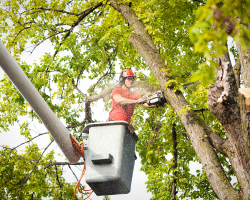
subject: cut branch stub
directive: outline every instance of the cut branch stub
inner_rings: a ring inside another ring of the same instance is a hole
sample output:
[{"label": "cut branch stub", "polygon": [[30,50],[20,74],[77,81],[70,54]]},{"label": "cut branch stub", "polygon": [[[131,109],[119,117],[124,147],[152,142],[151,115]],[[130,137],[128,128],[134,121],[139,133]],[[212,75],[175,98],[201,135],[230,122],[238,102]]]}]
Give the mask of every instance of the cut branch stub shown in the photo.
[{"label": "cut branch stub", "polygon": [[246,110],[249,114],[250,110],[250,88],[239,88],[238,93],[239,91],[239,94],[243,95],[245,99]]}]

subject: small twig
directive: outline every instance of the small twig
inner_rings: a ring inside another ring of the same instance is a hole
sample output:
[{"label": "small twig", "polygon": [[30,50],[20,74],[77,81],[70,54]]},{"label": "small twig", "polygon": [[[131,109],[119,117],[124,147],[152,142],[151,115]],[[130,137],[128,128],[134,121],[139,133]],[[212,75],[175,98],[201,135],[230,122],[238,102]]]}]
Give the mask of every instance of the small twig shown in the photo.
[{"label": "small twig", "polygon": [[[76,137],[76,140],[78,140],[82,138],[82,131],[84,128],[84,126],[83,126],[79,136]],[[85,125],[86,120],[84,123]]]},{"label": "small twig", "polygon": [[15,154],[12,154],[17,157],[28,161],[33,164],[33,162],[38,161],[36,160],[32,160],[19,155]]},{"label": "small twig", "polygon": [[31,28],[31,26],[27,27],[22,27],[24,28],[20,30],[17,34],[12,36],[7,36],[10,37],[14,37],[14,39],[12,43],[10,44],[14,44],[15,43],[17,38],[21,33],[22,32],[27,29]]},{"label": "small twig", "polygon": [[58,176],[57,165],[55,165],[56,173],[56,177],[59,187],[62,188],[60,181]]},{"label": "small twig", "polygon": [[194,110],[194,112],[199,112],[208,111],[210,109],[201,108],[203,109]]},{"label": "small twig", "polygon": [[74,0],[72,0],[66,3],[68,7],[68,5]]},{"label": "small twig", "polygon": [[201,108],[203,109],[194,110],[194,112],[201,112],[204,120],[205,120],[204,111],[208,111],[210,109]]},{"label": "small twig", "polygon": [[186,133],[182,132],[180,132],[182,136],[184,136],[187,141],[189,139]]},{"label": "small twig", "polygon": [[[24,15],[28,15],[36,13],[43,11],[51,11],[67,14],[77,16],[81,15],[82,11],[81,13],[74,13],[62,10],[52,9],[48,8],[44,8],[40,7],[42,8],[33,8],[25,11],[19,14],[21,15],[26,14]],[[28,13],[26,13],[32,10],[38,10],[33,12]]]},{"label": "small twig", "polygon": [[69,36],[75,27],[78,26],[81,21],[89,14],[97,8],[101,6],[102,4],[102,2],[99,2],[94,5],[84,10],[80,15],[80,16],[71,27],[67,32],[65,36],[63,38],[60,44],[59,45],[58,49],[56,50],[53,56],[53,60],[52,58],[53,61],[55,57],[59,51],[59,49],[62,45],[63,43]]},{"label": "small twig", "polygon": [[13,149],[13,150],[19,147],[24,144],[29,142],[38,137],[45,134],[48,134],[48,132],[44,133],[42,133],[27,141],[22,143],[15,147],[11,149]]},{"label": "small twig", "polygon": [[[77,87],[80,79],[80,77],[84,71],[84,66],[82,66],[82,67],[77,78],[76,85]],[[87,60],[88,62],[90,61],[88,60]]]},{"label": "small twig", "polygon": [[86,122],[83,121],[83,122],[70,126],[65,127],[67,128],[74,128],[82,125]]},{"label": "small twig", "polygon": [[[30,161],[31,163],[35,161],[38,161],[36,160],[31,160],[22,156],[15,154],[12,155],[18,157],[19,157],[19,158]],[[14,149],[0,145],[2,148],[9,149],[10,151],[9,159],[8,159],[9,161],[10,157],[11,153]]]},{"label": "small twig", "polygon": [[[69,168],[75,177],[78,183],[78,179],[76,175],[72,169],[70,165],[68,165]],[[82,184],[80,185],[83,187],[84,187]],[[84,162],[83,161],[83,163],[84,163]]]},{"label": "small twig", "polygon": [[11,150],[13,149],[2,145],[0,145],[1,147],[7,149]]},{"label": "small twig", "polygon": [[87,95],[86,95],[80,90],[78,88],[74,83],[74,79],[72,79],[72,83],[74,87],[83,97],[87,97]]},{"label": "small twig", "polygon": [[182,85],[186,90],[187,86],[194,84],[196,84],[198,81],[194,82],[191,82],[183,84]]},{"label": "small twig", "polygon": [[35,169],[35,168],[39,162],[45,152],[52,143],[54,140],[52,140],[44,150],[37,161],[33,167],[33,168],[29,174],[26,178],[22,183],[18,190],[12,199],[13,200],[14,200],[18,193],[19,193],[23,186],[28,180],[31,175]]},{"label": "small twig", "polygon": [[78,183],[78,178],[77,177],[73,171],[70,165],[68,163],[68,166],[71,171],[75,177]]},{"label": "small twig", "polygon": [[65,165],[82,165],[85,163],[83,162],[74,163],[66,162],[53,162],[55,163],[50,163],[45,166],[44,169],[45,169],[52,166]]},{"label": "small twig", "polygon": [[201,0],[193,0],[195,3],[195,1],[205,5],[205,2]]},{"label": "small twig", "polygon": [[83,125],[81,129],[81,133],[78,138],[78,139],[81,138],[83,131],[85,127],[85,124],[87,120],[87,116],[85,116],[83,123]]},{"label": "small twig", "polygon": [[68,31],[69,30],[63,30],[65,31],[60,31],[47,37],[43,40],[39,42],[39,43],[34,46],[30,54],[32,54],[37,47],[42,43],[46,41],[48,39],[57,35]]},{"label": "small twig", "polygon": [[187,33],[183,35],[175,41],[175,43],[171,46],[169,51],[168,52],[170,53],[172,51],[173,47],[177,46],[176,45],[180,40],[181,39],[186,35],[187,35]]},{"label": "small twig", "polygon": [[104,77],[108,75],[109,73],[110,70],[111,72],[111,66],[104,75],[100,77],[96,83],[93,87],[91,91],[91,93],[93,93],[95,88],[102,79]]}]

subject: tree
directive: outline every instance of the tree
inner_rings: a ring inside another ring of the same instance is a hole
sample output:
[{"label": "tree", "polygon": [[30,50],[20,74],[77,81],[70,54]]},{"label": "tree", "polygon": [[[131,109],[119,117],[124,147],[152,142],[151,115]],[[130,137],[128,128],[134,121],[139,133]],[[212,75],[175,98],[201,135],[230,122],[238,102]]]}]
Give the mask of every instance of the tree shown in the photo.
[{"label": "tree", "polygon": [[[149,177],[147,187],[154,195],[151,199],[184,199],[184,197],[210,199],[250,199],[249,124],[248,106],[246,110],[244,97],[238,94],[239,86],[249,87],[248,67],[249,63],[250,21],[249,12],[250,8],[247,1],[196,0],[144,1],[137,0],[132,2],[127,0],[97,1],[71,1],[59,0],[50,2],[33,0],[25,1],[16,1],[4,0],[1,12],[0,32],[7,35],[3,41],[27,75],[58,117],[63,119],[72,132],[77,137],[86,123],[94,122],[91,115],[91,103],[103,97],[108,110],[109,104],[107,95],[113,89],[112,81],[118,65],[122,68],[134,68],[137,78],[136,88],[144,91],[152,91],[160,87],[168,102],[165,107],[152,110],[137,107],[132,123],[138,131],[140,140],[136,146],[142,161],[142,169]],[[1,128],[6,131],[20,115],[38,118],[6,77],[1,82]],[[33,51],[46,39],[52,43],[55,51],[41,56],[40,62],[30,66],[21,60],[22,51]],[[237,61],[233,67],[226,44],[228,36],[233,37],[237,44],[237,49],[231,48]],[[80,81],[87,79],[97,79],[97,83],[89,87],[88,94],[82,93],[78,87]],[[194,175],[190,173],[189,165],[190,161],[201,162],[203,170]],[[13,197],[12,188],[5,187],[1,192],[4,197],[9,196]],[[23,134],[30,140],[30,134],[23,124]],[[79,112],[85,112],[85,119],[78,119]],[[174,155],[169,161],[165,158],[170,152]],[[80,104],[77,109],[71,108],[74,103]],[[5,147],[1,152],[8,154],[9,150]],[[41,195],[43,191],[35,191],[35,195]],[[237,180],[234,184],[230,182],[235,176]],[[149,76],[144,75],[150,69]],[[7,169],[12,164],[8,162]],[[54,99],[60,99],[59,103]],[[3,170],[2,174],[8,173]]]}]

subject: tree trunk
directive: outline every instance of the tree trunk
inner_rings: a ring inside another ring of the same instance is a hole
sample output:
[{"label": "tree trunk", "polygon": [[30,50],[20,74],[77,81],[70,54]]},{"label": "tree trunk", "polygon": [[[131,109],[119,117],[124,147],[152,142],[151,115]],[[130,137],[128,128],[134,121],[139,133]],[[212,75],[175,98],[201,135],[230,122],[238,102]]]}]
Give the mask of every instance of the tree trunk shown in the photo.
[{"label": "tree trunk", "polygon": [[208,96],[208,104],[211,111],[216,117],[220,122],[224,128],[227,134],[228,142],[230,143],[231,149],[227,149],[227,155],[232,165],[234,171],[238,180],[240,188],[240,193],[244,199],[250,199],[250,172],[249,151],[246,138],[244,140],[244,133],[242,129],[244,123],[241,115],[242,112],[239,105],[242,105],[242,97],[238,97],[238,87],[236,81],[235,74],[232,67],[230,61],[229,56],[226,52],[222,57],[215,59],[220,68],[217,73],[216,83],[210,88]]},{"label": "tree trunk", "polygon": [[148,65],[159,83],[164,93],[167,100],[171,105],[180,119],[188,133],[193,146],[202,164],[212,187],[215,192],[220,199],[230,199],[235,200],[240,198],[239,194],[234,189],[227,178],[225,173],[214,150],[214,146],[221,152],[226,154],[226,150],[230,148],[230,143],[224,141],[205,124],[195,113],[189,106],[188,102],[185,99],[181,92],[177,90],[176,93],[173,89],[175,85],[166,87],[166,84],[171,80],[166,67],[159,53],[153,44],[152,39],[145,30],[145,28],[139,20],[134,12],[130,7],[120,3],[117,1],[110,1],[112,7],[120,12],[132,27],[135,32],[130,35],[129,40]]}]

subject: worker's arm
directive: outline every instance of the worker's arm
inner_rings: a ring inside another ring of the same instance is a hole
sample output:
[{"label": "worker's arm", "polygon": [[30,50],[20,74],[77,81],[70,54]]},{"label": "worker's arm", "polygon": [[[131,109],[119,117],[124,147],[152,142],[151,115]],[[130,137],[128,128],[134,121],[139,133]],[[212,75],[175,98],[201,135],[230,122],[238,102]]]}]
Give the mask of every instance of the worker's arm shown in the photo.
[{"label": "worker's arm", "polygon": [[150,106],[146,103],[142,104],[139,105],[141,105],[148,108],[155,108],[157,106],[155,105]]},{"label": "worker's arm", "polygon": [[137,100],[129,99],[123,97],[119,94],[115,94],[113,97],[113,98],[119,105],[123,105],[136,104],[137,102]]},{"label": "worker's arm", "polygon": [[[113,98],[119,105],[123,105],[136,104],[137,102],[137,100],[129,99],[123,97],[119,94],[115,94],[113,97]],[[150,106],[146,103],[142,104],[138,104],[140,105],[148,108],[153,108],[157,106],[155,105]]]}]

